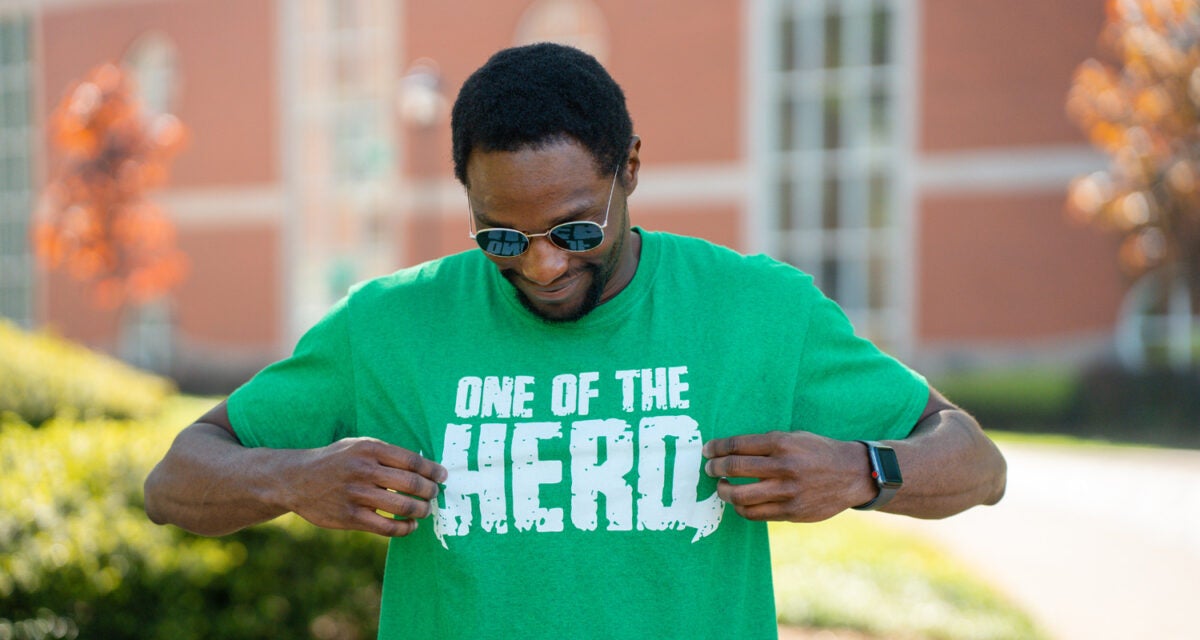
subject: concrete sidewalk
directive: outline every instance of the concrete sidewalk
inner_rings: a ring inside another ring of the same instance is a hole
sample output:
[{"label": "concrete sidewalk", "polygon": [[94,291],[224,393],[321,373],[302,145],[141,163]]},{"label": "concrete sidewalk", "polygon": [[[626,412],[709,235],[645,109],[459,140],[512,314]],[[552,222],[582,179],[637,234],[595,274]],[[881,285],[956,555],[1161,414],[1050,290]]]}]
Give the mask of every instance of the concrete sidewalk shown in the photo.
[{"label": "concrete sidewalk", "polygon": [[996,507],[980,507],[946,520],[929,522],[885,515],[886,523],[919,533],[939,543],[1024,608],[1057,640],[1089,640],[1147,638],[1159,640],[1200,639],[1200,451],[1161,450],[1128,448],[1001,445],[1008,462],[1008,493]]}]

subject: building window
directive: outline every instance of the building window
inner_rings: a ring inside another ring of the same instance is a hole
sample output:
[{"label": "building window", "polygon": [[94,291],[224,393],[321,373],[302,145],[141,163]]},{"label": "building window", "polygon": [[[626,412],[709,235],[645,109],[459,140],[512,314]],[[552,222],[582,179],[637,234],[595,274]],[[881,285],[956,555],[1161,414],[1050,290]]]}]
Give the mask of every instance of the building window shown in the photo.
[{"label": "building window", "polygon": [[603,63],[607,60],[609,49],[608,29],[602,12],[591,0],[538,0],[525,11],[518,23],[513,44],[523,45],[541,42],[553,42],[573,46],[591,54]]},{"label": "building window", "polygon": [[[149,119],[177,111],[180,93],[179,54],[174,41],[162,31],[150,31],[139,36],[128,49],[121,62],[133,78],[136,92],[141,102],[143,118]],[[141,368],[164,374],[171,373],[177,329],[173,316],[173,308],[170,300],[158,299],[130,307],[128,313],[122,315],[118,351],[121,358]]]},{"label": "building window", "polygon": [[390,125],[393,109],[395,74],[390,57],[389,22],[392,18],[386,3],[379,0],[324,0],[324,17],[310,24],[306,40],[318,58],[310,63],[324,66],[324,85],[320,91],[327,105],[325,128],[330,136],[331,158],[330,177],[335,185],[346,189],[376,184],[393,173],[394,155]]},{"label": "building window", "polygon": [[766,230],[765,250],[813,275],[819,287],[844,308],[860,333],[891,347],[904,340],[898,297],[901,282],[897,262],[903,245],[897,218],[897,90],[900,74],[896,53],[898,14],[906,5],[888,0],[773,0],[761,25],[768,25],[764,52],[766,112],[761,113],[765,138],[759,146],[765,171],[764,216],[759,228]]},{"label": "building window", "polygon": [[124,66],[129,69],[135,80],[137,91],[148,116],[174,113],[178,98],[178,53],[174,43],[165,33],[154,31],[140,36],[129,49],[124,58]]},{"label": "building window", "polygon": [[288,238],[289,268],[293,270],[291,296],[292,327],[305,327],[316,321],[333,301],[345,295],[347,284],[387,272],[396,264],[392,258],[393,235],[386,199],[394,189],[397,157],[395,129],[398,55],[397,34],[400,5],[392,0],[307,0],[282,4],[288,16],[284,39],[289,50],[285,75],[289,97],[286,108],[288,146],[295,154],[287,159],[290,188],[297,202],[288,215],[296,222]]},{"label": "building window", "polygon": [[29,241],[29,221],[33,203],[32,113],[31,35],[30,19],[22,16],[0,16],[0,314],[26,326],[32,324],[32,262]]}]

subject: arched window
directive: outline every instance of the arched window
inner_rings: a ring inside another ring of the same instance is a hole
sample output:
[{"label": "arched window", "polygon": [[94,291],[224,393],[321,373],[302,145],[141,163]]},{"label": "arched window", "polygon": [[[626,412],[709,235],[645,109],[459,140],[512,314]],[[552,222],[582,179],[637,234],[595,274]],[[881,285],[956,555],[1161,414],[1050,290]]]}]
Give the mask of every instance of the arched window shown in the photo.
[{"label": "arched window", "polygon": [[179,84],[178,57],[177,48],[169,36],[159,31],[151,31],[140,36],[129,48],[122,63],[132,74],[148,116],[174,112],[178,105]]},{"label": "arched window", "polygon": [[609,43],[607,26],[602,13],[595,4],[587,0],[539,0],[526,10],[519,22],[514,37],[514,44],[521,45],[539,42],[553,42],[573,46],[589,53],[603,63],[607,58]]},{"label": "arched window", "polygon": [[[139,36],[128,49],[121,64],[130,72],[136,86],[135,90],[141,99],[145,118],[174,113],[178,108],[180,88],[178,50],[173,40],[162,31],[150,31]],[[173,360],[176,328],[170,299],[160,298],[136,306],[122,320],[118,342],[119,355],[127,361],[145,369],[165,374],[170,372]]]}]

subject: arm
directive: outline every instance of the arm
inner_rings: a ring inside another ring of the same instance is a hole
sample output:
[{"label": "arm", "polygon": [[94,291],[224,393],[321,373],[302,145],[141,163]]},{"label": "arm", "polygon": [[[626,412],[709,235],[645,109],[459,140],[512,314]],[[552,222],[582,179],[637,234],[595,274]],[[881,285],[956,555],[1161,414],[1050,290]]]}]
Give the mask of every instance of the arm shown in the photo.
[{"label": "arm", "polygon": [[[906,439],[887,442],[896,450],[905,484],[883,511],[923,518],[944,518],[977,505],[995,505],[1003,497],[1006,484],[1006,463],[999,449],[986,435],[973,417],[950,403],[931,387],[929,403],[921,419]],[[877,492],[868,472],[862,476],[868,484],[867,497],[860,504],[873,498]],[[865,458],[865,445],[858,444],[858,453]]]},{"label": "arm", "polygon": [[[722,479],[718,484],[718,495],[744,517],[757,520],[821,521],[871,499],[878,493],[871,478],[864,444],[834,440],[803,431],[775,432],[714,440],[705,444],[706,473]],[[970,416],[953,405],[931,388],[927,407],[908,438],[886,442],[896,450],[905,484],[883,511],[925,518],[942,518],[981,504],[993,505],[1003,497],[1007,468],[1001,453]],[[738,485],[729,483],[726,477],[758,478],[760,482]]]},{"label": "arm", "polygon": [[[223,401],[179,434],[162,461],[152,470],[145,483],[145,509],[150,519],[159,524],[171,523],[201,535],[223,535],[292,511],[318,526],[339,529],[357,529],[388,536],[405,536],[417,528],[417,519],[430,515],[430,502],[437,494],[437,484],[446,478],[445,468],[410,451],[368,438],[344,439],[322,448],[298,450],[243,447],[237,438]],[[376,509],[412,519],[398,520],[377,514]]]}]

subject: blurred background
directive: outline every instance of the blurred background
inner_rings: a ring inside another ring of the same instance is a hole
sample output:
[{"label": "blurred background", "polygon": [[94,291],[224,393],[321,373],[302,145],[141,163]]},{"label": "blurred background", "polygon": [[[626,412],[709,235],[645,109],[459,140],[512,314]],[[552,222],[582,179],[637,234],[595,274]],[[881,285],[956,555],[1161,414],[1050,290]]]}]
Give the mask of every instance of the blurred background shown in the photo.
[{"label": "blurred background", "polygon": [[[988,427],[1190,447],[1200,445],[1200,389],[1197,385],[1200,213],[1197,201],[1200,8],[1182,0],[0,0],[0,314],[14,327],[78,344],[154,373],[188,394],[224,394],[280,356],[355,282],[469,247],[465,193],[452,177],[448,110],[462,81],[499,48],[547,40],[573,44],[595,55],[623,86],[642,146],[642,177],[630,205],[635,225],[708,238],[744,252],[765,252],[806,270],[847,311],[857,329],[922,372]],[[325,627],[300,625],[318,637],[341,637],[336,616]],[[18,414],[30,425],[56,414],[50,407]]]},{"label": "blurred background", "polygon": [[[989,418],[1013,424],[1087,422],[1096,414],[1141,418],[1138,392],[1188,386],[1174,378],[1131,382],[1129,372],[1190,369],[1197,348],[1190,322],[1191,295],[1170,295],[1178,278],[1153,268],[1182,225],[1159,224],[1155,195],[1169,166],[1131,187],[1103,172],[1138,140],[1130,87],[1104,85],[1103,73],[1087,67],[1150,55],[1120,39],[1158,2],[1088,0],[984,2],[941,0],[578,1],[210,0],[0,1],[0,110],[4,144],[0,149],[0,313],[27,328],[45,328],[173,378],[187,391],[224,393],[291,349],[300,334],[355,282],[468,247],[463,189],[451,177],[448,110],[463,79],[499,48],[546,39],[574,44],[596,55],[623,85],[644,148],[644,178],[632,203],[637,225],[701,236],[746,252],[765,252],[803,268],[846,310],[859,330],[961,396]],[[136,257],[138,243],[82,246],[80,227],[102,236],[126,212],[154,207],[158,241],[177,251],[141,279],[141,295],[113,296],[124,285],[136,294],[138,278],[122,264]],[[146,167],[135,192],[100,202],[63,188],[84,165],[122,154],[125,148],[133,160],[98,169],[116,177],[118,164]],[[88,141],[107,136],[101,100],[87,101],[107,81],[135,112],[141,142],[105,151]],[[1025,399],[1026,413],[1011,419],[1003,402],[977,390],[997,383]],[[1183,56],[1186,42],[1165,47]]]},{"label": "blurred background", "polygon": [[[1099,54],[1104,0],[964,2],[958,0],[736,1],[515,0],[415,2],[384,0],[209,0],[7,1],[0,3],[3,125],[0,313],[27,327],[51,326],[61,334],[173,376],[188,388],[225,392],[263,365],[289,352],[297,337],[356,281],[468,247],[464,194],[450,172],[448,111],[460,83],[496,49],[548,39],[574,44],[596,55],[622,84],[643,145],[644,177],[632,202],[635,224],[706,237],[745,252],[767,252],[807,270],[846,309],[859,329],[927,373],[1018,364],[1086,365],[1111,356],[1128,284],[1117,267],[1117,237],[1072,222],[1065,213],[1069,182],[1108,164],[1064,109],[1073,74],[1085,59]],[[83,282],[39,267],[28,239],[39,197],[61,170],[62,155],[49,125],[75,85],[104,62],[126,69],[147,114],[174,114],[189,133],[165,183],[150,195],[172,220],[191,268],[177,288],[131,312],[97,311]]]}]

